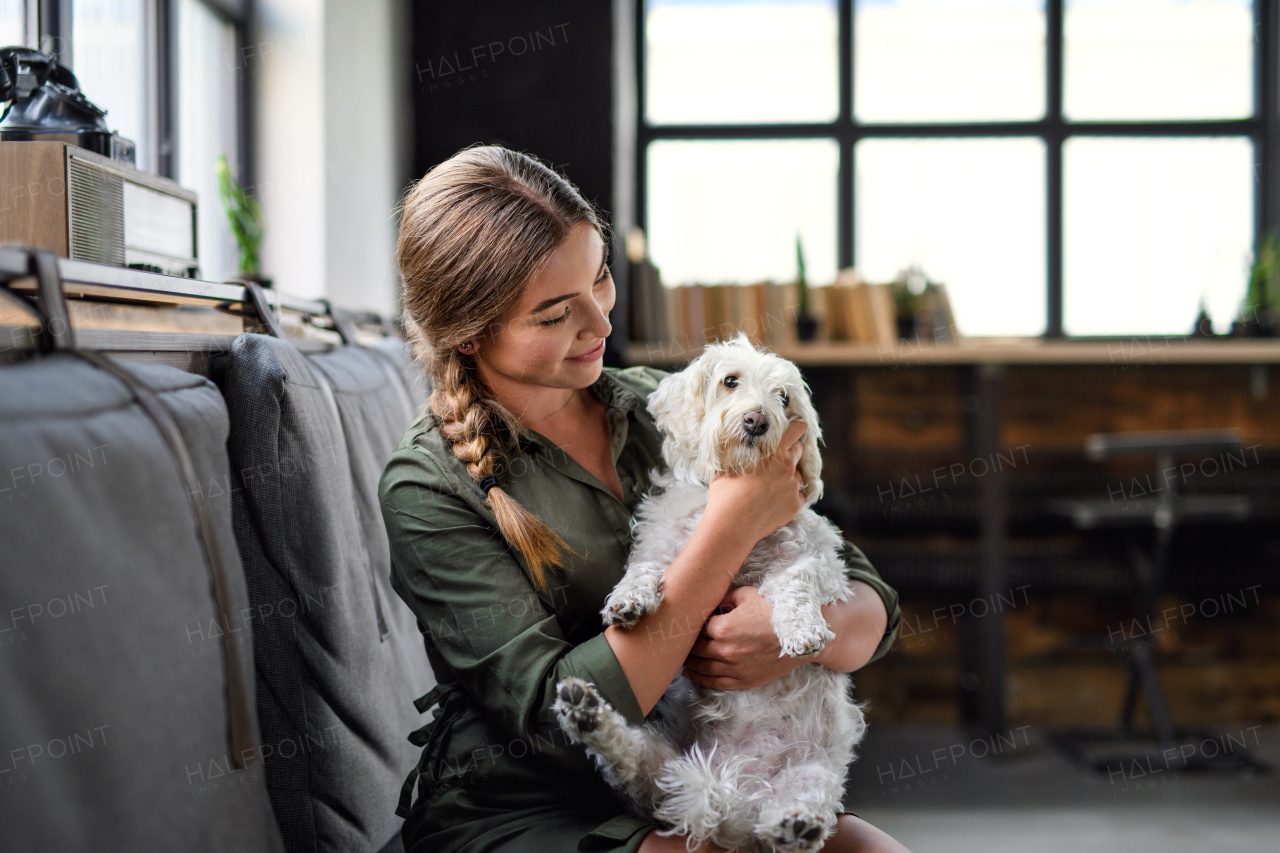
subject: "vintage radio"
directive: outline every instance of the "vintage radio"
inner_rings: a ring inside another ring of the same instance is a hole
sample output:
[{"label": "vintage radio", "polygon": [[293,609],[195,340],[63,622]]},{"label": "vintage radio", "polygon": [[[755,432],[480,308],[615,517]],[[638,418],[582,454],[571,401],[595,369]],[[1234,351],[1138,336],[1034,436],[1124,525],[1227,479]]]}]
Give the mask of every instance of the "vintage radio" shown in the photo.
[{"label": "vintage radio", "polygon": [[14,242],[46,248],[66,257],[192,278],[198,277],[196,226],[197,194],[172,181],[134,168],[125,163],[61,141],[0,141],[0,242]]}]

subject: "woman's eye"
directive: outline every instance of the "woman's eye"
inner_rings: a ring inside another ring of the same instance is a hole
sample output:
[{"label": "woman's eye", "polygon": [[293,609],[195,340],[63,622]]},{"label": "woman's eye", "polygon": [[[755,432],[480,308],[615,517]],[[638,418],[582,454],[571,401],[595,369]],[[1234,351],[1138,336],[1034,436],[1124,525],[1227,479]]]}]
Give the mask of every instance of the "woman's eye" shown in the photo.
[{"label": "woman's eye", "polygon": [[723,385],[728,388],[734,388],[738,386],[738,376],[728,375],[723,380]]},{"label": "woman's eye", "polygon": [[780,391],[779,394],[782,404],[784,408],[789,405],[789,398],[788,394],[784,391]]},{"label": "woman's eye", "polygon": [[550,326],[558,324],[566,320],[569,315],[570,311],[567,307],[565,312],[558,317],[549,320],[539,321],[539,326]]}]

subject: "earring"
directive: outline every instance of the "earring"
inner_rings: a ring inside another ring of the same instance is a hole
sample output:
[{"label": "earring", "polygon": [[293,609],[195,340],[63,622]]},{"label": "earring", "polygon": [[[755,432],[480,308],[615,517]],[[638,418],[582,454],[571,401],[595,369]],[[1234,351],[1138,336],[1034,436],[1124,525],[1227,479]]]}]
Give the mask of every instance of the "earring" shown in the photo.
[{"label": "earring", "polygon": [[471,341],[468,341],[458,346],[458,350],[464,354],[473,354],[476,349],[475,343]]}]

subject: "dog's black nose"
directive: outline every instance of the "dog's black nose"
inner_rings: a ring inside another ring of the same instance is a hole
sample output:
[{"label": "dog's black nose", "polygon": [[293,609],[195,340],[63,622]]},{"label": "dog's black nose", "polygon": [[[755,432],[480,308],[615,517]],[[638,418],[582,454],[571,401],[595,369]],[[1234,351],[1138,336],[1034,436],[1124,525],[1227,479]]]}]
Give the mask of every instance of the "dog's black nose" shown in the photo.
[{"label": "dog's black nose", "polygon": [[748,412],[743,417],[743,423],[746,430],[751,436],[759,436],[765,433],[768,429],[769,425],[767,417],[761,412]]}]

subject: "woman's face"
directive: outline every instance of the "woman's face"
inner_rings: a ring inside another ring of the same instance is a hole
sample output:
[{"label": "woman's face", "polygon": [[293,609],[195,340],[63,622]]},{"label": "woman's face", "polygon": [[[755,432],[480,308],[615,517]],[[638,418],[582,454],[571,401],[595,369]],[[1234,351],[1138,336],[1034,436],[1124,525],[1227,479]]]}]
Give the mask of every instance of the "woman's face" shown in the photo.
[{"label": "woman's face", "polygon": [[483,380],[497,393],[516,391],[513,384],[569,389],[584,388],[595,382],[601,373],[604,341],[612,329],[607,317],[615,301],[615,289],[606,261],[605,247],[599,234],[589,223],[575,225],[566,241],[553,252],[540,274],[530,281],[514,306],[499,320],[497,335],[478,337],[476,358]]}]

